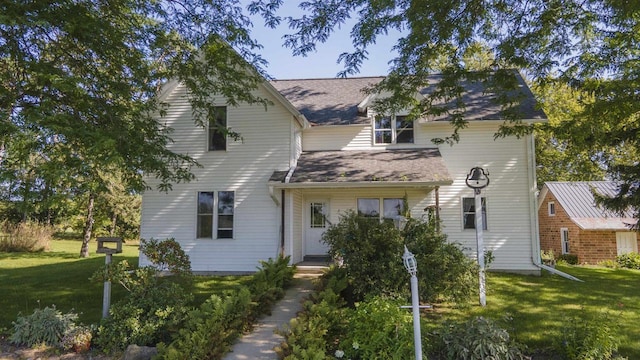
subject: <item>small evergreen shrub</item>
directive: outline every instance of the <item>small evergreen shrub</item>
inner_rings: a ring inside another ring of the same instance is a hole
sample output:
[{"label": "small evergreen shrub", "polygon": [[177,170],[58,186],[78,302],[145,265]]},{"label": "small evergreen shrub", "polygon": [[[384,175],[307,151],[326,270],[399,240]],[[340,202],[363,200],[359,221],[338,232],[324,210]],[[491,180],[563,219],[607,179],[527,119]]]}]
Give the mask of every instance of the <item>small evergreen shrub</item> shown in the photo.
[{"label": "small evergreen shrub", "polygon": [[229,350],[231,345],[247,325],[252,306],[250,290],[243,288],[239,291],[221,296],[213,295],[197,309],[190,311],[187,320],[177,334],[175,340],[168,345],[158,344],[158,359],[177,360],[200,359],[220,359]]},{"label": "small evergreen shrub", "polygon": [[291,320],[287,328],[278,332],[286,339],[276,350],[279,358],[291,360],[300,359],[333,359],[332,355],[336,353],[339,340],[346,334],[349,324],[350,310],[340,295],[347,287],[347,279],[345,273],[334,268],[322,277],[321,288],[314,292],[304,304],[304,309],[296,318]]},{"label": "small evergreen shrub", "polygon": [[17,320],[13,323],[13,332],[9,340],[15,344],[22,344],[30,347],[43,344],[48,346],[61,347],[61,341],[66,333],[75,327],[75,322],[79,316],[75,313],[71,312],[64,314],[53,306],[42,309],[35,309],[31,315],[25,316],[18,316]]},{"label": "small evergreen shrub", "polygon": [[574,254],[563,254],[559,256],[558,257],[558,262],[563,263],[565,263],[571,265],[577,265],[579,262],[578,256]]},{"label": "small evergreen shrub", "polygon": [[600,313],[593,316],[589,315],[586,311],[583,311],[577,316],[564,319],[563,326],[559,336],[555,338],[553,349],[565,359],[570,360],[585,360],[596,359],[603,360],[616,359],[616,352],[618,348],[619,342],[617,322],[607,313]]},{"label": "small evergreen shrub", "polygon": [[259,269],[254,275],[250,284],[252,294],[254,294],[253,300],[257,305],[256,309],[254,310],[256,317],[261,314],[269,314],[275,302],[284,296],[284,290],[290,285],[296,270],[295,266],[289,266],[290,256],[275,259],[270,259],[267,261],[261,261]]},{"label": "small evergreen shrub", "polygon": [[616,257],[616,262],[619,266],[623,268],[634,269],[640,269],[640,254],[633,252],[625,254]]},{"label": "small evergreen shrub", "polygon": [[434,339],[434,345],[432,348],[432,358],[452,360],[473,360],[496,359],[505,360],[522,359],[526,358],[522,351],[523,347],[515,342],[510,336],[507,330],[503,329],[490,319],[482,317],[478,317],[462,323],[445,322],[442,326],[440,330],[436,331]]}]

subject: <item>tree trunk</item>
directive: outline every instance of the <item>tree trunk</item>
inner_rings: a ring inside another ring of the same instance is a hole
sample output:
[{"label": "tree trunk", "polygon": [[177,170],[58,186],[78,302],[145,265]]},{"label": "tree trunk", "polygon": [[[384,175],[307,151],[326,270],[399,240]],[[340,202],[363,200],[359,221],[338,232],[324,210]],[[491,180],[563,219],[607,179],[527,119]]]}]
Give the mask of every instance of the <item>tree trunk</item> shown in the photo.
[{"label": "tree trunk", "polygon": [[110,231],[110,236],[114,238],[115,234],[117,223],[117,215],[115,211],[112,214],[112,221]]},{"label": "tree trunk", "polygon": [[93,216],[94,202],[95,196],[93,192],[90,192],[87,210],[87,214],[82,245],[81,247],[80,256],[81,257],[85,258],[89,256],[89,242],[91,238],[91,235],[94,222],[95,221]]}]

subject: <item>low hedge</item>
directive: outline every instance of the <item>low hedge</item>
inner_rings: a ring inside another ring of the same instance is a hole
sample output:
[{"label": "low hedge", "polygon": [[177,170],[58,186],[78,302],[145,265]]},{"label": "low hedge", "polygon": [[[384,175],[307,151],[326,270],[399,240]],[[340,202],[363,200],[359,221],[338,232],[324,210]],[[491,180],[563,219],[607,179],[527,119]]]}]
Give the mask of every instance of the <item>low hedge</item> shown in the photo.
[{"label": "low hedge", "polygon": [[261,268],[254,274],[250,285],[234,292],[229,292],[221,296],[213,295],[197,309],[190,312],[183,326],[169,344],[159,343],[157,359],[177,360],[182,359],[220,359],[229,349],[233,343],[244,331],[248,330],[260,315],[269,313],[275,302],[284,296],[284,288],[291,283],[296,267],[289,267],[289,257],[261,262]]}]

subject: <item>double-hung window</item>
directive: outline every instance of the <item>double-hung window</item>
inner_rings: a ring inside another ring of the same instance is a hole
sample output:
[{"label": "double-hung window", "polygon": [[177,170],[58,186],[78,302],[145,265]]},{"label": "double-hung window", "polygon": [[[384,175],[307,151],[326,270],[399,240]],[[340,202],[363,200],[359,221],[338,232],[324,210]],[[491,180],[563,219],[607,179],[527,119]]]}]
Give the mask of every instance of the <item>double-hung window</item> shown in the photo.
[{"label": "double-hung window", "polygon": [[385,144],[408,143],[414,143],[414,122],[405,116],[396,116],[380,115],[375,117],[374,122],[374,144]]},{"label": "double-hung window", "polygon": [[[476,227],[475,218],[476,214],[475,203],[475,198],[471,197],[462,198],[463,212],[463,229],[475,229]],[[482,210],[482,214],[483,230],[487,230],[487,221],[486,198],[484,197],[481,198]]]},{"label": "double-hung window", "polygon": [[401,198],[359,198],[357,201],[357,207],[358,215],[374,219],[380,220],[381,214],[383,220],[393,220],[404,213],[404,200]]},{"label": "double-hung window", "polygon": [[234,206],[235,195],[234,191],[220,191],[216,192],[198,192],[197,219],[197,228],[196,232],[197,238],[204,239],[210,239],[214,238],[214,233],[216,239],[228,239],[233,238],[234,224]]},{"label": "double-hung window", "polygon": [[226,150],[227,130],[226,131],[227,123],[227,108],[224,106],[217,106],[214,108],[214,112],[213,117],[209,120],[208,135],[208,150],[211,151]]}]

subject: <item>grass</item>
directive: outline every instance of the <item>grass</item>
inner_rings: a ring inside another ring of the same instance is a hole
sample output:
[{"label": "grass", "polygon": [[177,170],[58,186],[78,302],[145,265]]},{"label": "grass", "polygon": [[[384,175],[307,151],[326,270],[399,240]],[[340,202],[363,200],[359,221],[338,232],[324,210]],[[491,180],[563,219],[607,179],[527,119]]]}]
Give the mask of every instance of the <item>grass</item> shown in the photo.
[{"label": "grass", "polygon": [[[0,334],[9,331],[18,314],[29,315],[35,309],[54,305],[61,311],[65,313],[72,310],[79,314],[79,320],[85,324],[99,323],[102,311],[103,283],[94,283],[89,281],[89,277],[97,270],[105,266],[105,254],[95,254],[96,244],[94,240],[90,244],[90,258],[79,258],[81,241],[68,240],[55,240],[51,242],[50,251],[31,253],[0,253],[0,313]],[[247,282],[250,277],[197,277],[194,292],[196,303],[203,301],[215,292],[231,289]],[[137,265],[138,244],[123,244],[123,253],[113,255],[112,262],[127,260],[130,264]],[[125,295],[125,290],[117,284],[112,284],[112,304]]]},{"label": "grass", "polygon": [[455,309],[442,309],[437,312],[439,317],[459,320],[463,320],[476,316],[483,316],[499,320],[509,313],[513,319],[510,325],[517,340],[532,349],[543,349],[550,346],[554,338],[558,337],[562,328],[571,318],[592,317],[601,313],[607,313],[614,323],[619,325],[617,335],[621,343],[619,349],[620,354],[631,359],[640,359],[640,304],[640,271],[636,270],[573,266],[557,266],[558,269],[575,276],[585,282],[576,282],[545,272],[540,276],[526,276],[502,273],[489,273],[487,281],[487,304],[485,308],[475,305],[469,308]]}]

